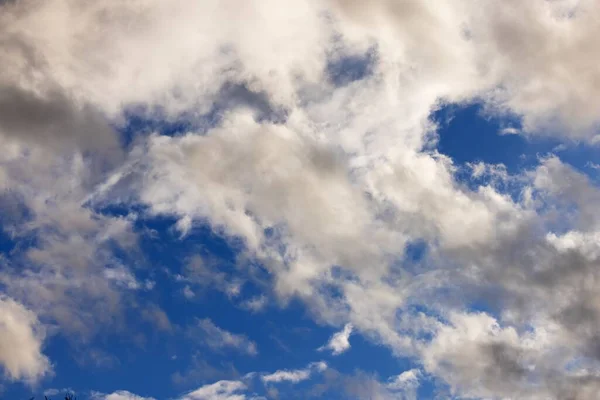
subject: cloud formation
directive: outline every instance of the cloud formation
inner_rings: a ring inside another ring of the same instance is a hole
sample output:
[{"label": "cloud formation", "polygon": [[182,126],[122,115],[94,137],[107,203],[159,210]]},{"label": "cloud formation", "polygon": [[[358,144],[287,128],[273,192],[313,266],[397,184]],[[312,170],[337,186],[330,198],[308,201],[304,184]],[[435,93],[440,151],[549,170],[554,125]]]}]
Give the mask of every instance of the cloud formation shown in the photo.
[{"label": "cloud formation", "polygon": [[[27,0],[0,3],[0,146],[0,202],[3,231],[14,245],[0,259],[0,286],[5,296],[0,299],[0,361],[9,380],[36,381],[50,371],[50,361],[41,353],[45,325],[84,343],[100,331],[127,332],[127,312],[144,306],[137,316],[165,331],[173,331],[169,318],[159,307],[139,300],[141,290],[151,291],[155,282],[137,277],[146,273],[135,222],[140,218],[172,217],[182,241],[197,225],[206,224],[240,250],[228,273],[201,255],[190,258],[179,277],[188,300],[211,287],[236,299],[250,281],[266,292],[239,303],[251,311],[261,310],[268,296],[283,307],[294,298],[302,302],[317,322],[344,328],[325,346],[335,355],[347,351],[351,332],[388,347],[395,356],[412,358],[424,372],[444,381],[455,396],[534,399],[593,399],[598,390],[599,332],[600,190],[597,182],[553,155],[542,156],[534,166],[510,175],[502,167],[476,164],[467,182],[458,175],[461,166],[436,150],[438,127],[430,115],[444,105],[478,103],[491,115],[519,120],[519,126],[499,132],[595,145],[599,142],[600,54],[594,45],[600,33],[600,3],[590,0],[407,2],[391,0],[205,1]],[[202,318],[192,331],[211,350],[229,349],[256,356],[257,345],[242,333],[231,333]],[[387,396],[400,387],[415,390],[417,375],[406,373],[387,383],[362,376],[363,386],[340,379],[354,396]],[[246,399],[244,382],[223,380],[186,394],[185,399]],[[186,120],[184,132],[122,132],[131,114],[168,122]],[[305,370],[282,370],[262,378],[267,382],[307,380],[312,367]],[[419,240],[427,244],[428,253],[415,269],[405,261],[405,249]],[[138,398],[127,392],[114,392],[114,398]]]},{"label": "cloud formation", "polygon": [[297,383],[305,380],[309,378],[313,372],[322,372],[327,369],[327,364],[322,361],[308,364],[307,368],[295,370],[279,370],[273,373],[261,376],[261,380],[265,383],[278,383],[284,381],[293,383]]}]

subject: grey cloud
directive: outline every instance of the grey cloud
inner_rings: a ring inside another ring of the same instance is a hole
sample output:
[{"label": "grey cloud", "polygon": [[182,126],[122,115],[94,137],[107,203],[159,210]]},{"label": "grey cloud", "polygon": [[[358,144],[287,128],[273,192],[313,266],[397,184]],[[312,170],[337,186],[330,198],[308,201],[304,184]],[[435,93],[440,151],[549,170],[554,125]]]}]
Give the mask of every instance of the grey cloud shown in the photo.
[{"label": "grey cloud", "polygon": [[[563,370],[570,361],[579,360],[584,375],[594,374],[594,366],[600,360],[597,343],[597,332],[600,327],[597,290],[599,258],[597,236],[598,224],[593,217],[560,219],[563,231],[565,225],[576,229],[562,234],[546,234],[548,226],[557,226],[554,214],[568,208],[570,213],[587,215],[591,206],[596,203],[597,189],[580,175],[557,161],[552,159],[553,168],[549,169],[543,165],[532,178],[538,188],[543,188],[538,197],[540,210],[534,219],[526,218],[520,222],[521,227],[510,235],[498,237],[488,245],[478,245],[453,250],[449,254],[457,260],[462,270],[445,284],[457,286],[459,297],[468,305],[483,301],[498,313],[501,323],[514,327],[523,335],[533,331],[551,335],[552,350],[543,347],[546,339],[522,338],[518,341],[537,342],[543,348],[528,347],[516,341],[481,345],[472,355],[465,351],[455,356],[467,363],[478,363],[481,373],[474,373],[480,381],[480,386],[471,387],[471,393],[492,394],[531,399],[544,398],[563,398],[562,390],[567,390],[573,398],[590,398],[597,384],[595,379],[580,379],[578,385],[572,383],[579,379],[568,374]],[[463,375],[476,379],[471,372],[463,371]]]},{"label": "grey cloud", "polygon": [[212,112],[216,113],[228,111],[240,107],[247,107],[253,109],[256,113],[256,118],[261,121],[266,121],[284,123],[287,116],[286,110],[271,103],[268,93],[261,91],[253,90],[250,84],[246,83],[242,83],[226,82],[221,88],[217,96]]},{"label": "grey cloud", "polygon": [[111,157],[118,156],[121,151],[116,133],[112,130],[103,116],[89,106],[77,107],[72,100],[58,89],[49,91],[41,96],[18,87],[5,85],[0,87],[0,132],[9,137],[16,140],[21,140],[59,150],[74,148],[86,151],[100,151]]}]

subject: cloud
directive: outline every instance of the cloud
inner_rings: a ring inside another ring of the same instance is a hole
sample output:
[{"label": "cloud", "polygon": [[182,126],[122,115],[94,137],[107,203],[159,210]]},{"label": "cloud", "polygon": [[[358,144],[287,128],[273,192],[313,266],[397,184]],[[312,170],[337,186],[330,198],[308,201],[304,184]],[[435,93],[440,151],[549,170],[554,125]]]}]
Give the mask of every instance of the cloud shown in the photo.
[{"label": "cloud", "polygon": [[60,151],[75,147],[85,151],[100,151],[112,157],[119,156],[121,151],[116,133],[110,127],[106,119],[97,111],[90,106],[78,107],[75,102],[57,89],[52,89],[40,96],[33,92],[14,86],[0,86],[0,134],[6,135],[11,139],[44,146]]},{"label": "cloud", "polygon": [[256,296],[246,300],[240,304],[245,309],[249,310],[252,312],[256,313],[261,311],[264,310],[268,303],[268,298],[264,295],[259,295],[261,296]]},{"label": "cloud", "polygon": [[352,324],[346,324],[342,331],[336,333],[332,336],[327,344],[319,348],[319,350],[323,350],[327,349],[331,350],[333,355],[338,355],[348,350],[351,346],[349,340],[349,338],[353,330]]},{"label": "cloud", "polygon": [[[597,71],[589,67],[589,54],[595,54],[589,47],[588,39],[597,34],[600,24],[591,20],[599,5],[592,1],[571,2],[567,1],[549,2],[541,0],[524,3],[491,1],[482,7],[475,7],[467,1],[442,7],[425,4],[408,4],[387,0],[379,0],[366,5],[354,0],[337,0],[333,1],[347,18],[388,45],[401,44],[402,48],[395,51],[386,47],[382,53],[393,55],[401,62],[411,61],[421,75],[432,74],[432,78],[446,82],[438,91],[449,97],[471,95],[478,90],[493,105],[523,117],[524,130],[543,134],[570,135],[591,140],[599,118],[590,101],[598,88],[587,83],[598,81]],[[455,84],[449,83],[452,78],[456,79]],[[571,82],[575,89],[568,88]]]},{"label": "cloud", "polygon": [[155,305],[151,305],[144,308],[141,312],[142,318],[150,322],[156,326],[160,330],[170,332],[173,330],[173,326],[167,314],[162,309]]},{"label": "cloud", "polygon": [[6,377],[10,380],[22,380],[32,384],[51,372],[51,365],[48,359],[42,352],[42,347],[46,332],[34,313],[12,299],[2,295],[0,299],[0,364],[3,368]]},{"label": "cloud", "polygon": [[322,361],[309,364],[307,368],[295,370],[279,370],[273,373],[261,376],[261,380],[265,383],[277,383],[285,381],[290,382],[295,384],[296,383],[309,379],[313,372],[322,372],[327,369],[327,364]]},{"label": "cloud", "polygon": [[186,285],[183,290],[182,292],[185,298],[190,299],[194,298],[195,294],[193,290],[188,286]]},{"label": "cloud", "polygon": [[[267,272],[273,295],[283,305],[293,297],[303,300],[314,319],[332,326],[347,324],[374,342],[389,346],[394,355],[419,359],[427,372],[446,381],[457,396],[536,398],[592,398],[599,384],[594,369],[599,359],[598,245],[600,192],[594,182],[556,157],[541,158],[538,166],[513,176],[498,168],[479,164],[473,168],[474,179],[494,175],[490,182],[460,180],[454,160],[435,152],[436,126],[429,116],[443,104],[480,102],[490,114],[520,119],[522,135],[551,135],[563,142],[597,142],[599,84],[600,76],[595,40],[600,32],[598,1],[457,1],[449,3],[345,0],[284,2],[278,1],[102,1],[78,3],[50,0],[39,4],[27,1],[0,3],[0,89],[0,190],[11,219],[4,228],[18,244],[8,258],[0,260],[0,283],[13,300],[3,300],[3,306],[16,315],[25,334],[7,338],[30,340],[29,367],[2,360],[10,379],[37,379],[46,371],[35,316],[54,322],[63,334],[90,338],[100,329],[116,328],[142,284],[135,274],[139,256],[134,214],[123,217],[100,211],[104,205],[141,206],[149,216],[170,216],[183,236],[201,221],[240,246],[239,264],[231,274],[203,258],[192,258],[184,273],[187,297],[210,285],[235,299],[257,263]],[[136,131],[126,148],[111,126],[124,126],[131,109],[168,121],[184,118],[190,128],[178,135]],[[209,347],[256,354],[256,345],[243,335],[228,332],[203,319],[197,327]],[[390,384],[364,375],[345,385],[353,396],[390,396]],[[417,240],[428,244],[427,258],[415,270],[403,263],[405,247]],[[197,390],[242,399],[240,382],[223,381]],[[349,327],[327,345],[335,354],[348,348]],[[168,317],[149,311],[141,315],[166,330]],[[363,63],[346,78],[336,71],[345,61]],[[492,310],[488,313],[464,312],[483,302]],[[577,371],[567,368],[575,359],[581,364]]]},{"label": "cloud", "polygon": [[516,135],[520,133],[519,129],[512,127],[508,127],[500,130],[499,133],[501,135]]},{"label": "cloud", "polygon": [[109,280],[114,281],[118,285],[125,287],[129,289],[135,290],[140,289],[141,285],[136,279],[131,272],[126,269],[122,266],[117,267],[104,270],[104,276]]},{"label": "cloud", "polygon": [[397,376],[389,378],[387,386],[389,389],[396,390],[400,390],[413,389],[417,388],[420,384],[419,379],[420,375],[420,371],[417,369],[412,369],[403,372]]},{"label": "cloud", "polygon": [[[295,384],[310,378],[311,373],[324,373],[321,383],[312,382],[300,387],[294,386],[295,394],[304,398],[323,398],[327,395],[338,395],[343,392],[348,399],[415,400],[419,383],[418,378],[420,374],[417,370],[409,370],[397,376],[388,378],[388,383],[379,381],[376,376],[370,375],[360,371],[346,375],[328,367],[326,363],[321,361],[310,363],[305,369],[297,370],[280,370],[270,374],[263,374],[252,372],[245,375],[238,380],[221,380],[208,384],[189,392],[177,398],[181,400],[261,400],[267,398],[278,398],[280,392],[273,384],[280,383],[285,381]],[[92,391],[93,398],[113,400],[136,400],[153,399],[139,396],[126,391],[118,391],[108,395]],[[262,380],[267,397],[260,395],[260,389],[253,385],[253,380],[259,377]]]},{"label": "cloud", "polygon": [[255,342],[252,341],[242,334],[234,334],[217,326],[209,319],[198,320],[197,325],[190,330],[189,334],[201,341],[213,350],[232,349],[253,356],[258,355],[258,350]]},{"label": "cloud", "polygon": [[[453,315],[451,320],[453,325],[442,328],[425,352],[424,359],[427,370],[442,377],[456,389],[470,397],[484,397],[492,395],[507,396],[511,389],[519,387],[519,381],[524,380],[528,373],[527,366],[518,346],[520,339],[517,332],[511,328],[501,328],[495,319],[483,313],[481,314]],[[505,392],[503,388],[508,388],[509,392]]]},{"label": "cloud", "polygon": [[109,394],[105,394],[94,392],[96,393],[92,393],[92,398],[102,400],[156,400],[151,397],[143,397],[133,393],[124,390],[120,390]]},{"label": "cloud", "polygon": [[246,389],[246,385],[239,381],[234,381],[222,380],[215,383],[203,386],[182,396],[180,400],[244,400],[248,397],[244,394],[239,393]]},{"label": "cloud", "polygon": [[[183,274],[179,279],[204,290],[209,288],[218,290],[233,298],[238,296],[245,281],[237,276],[232,276],[231,273],[226,272],[226,268],[230,266],[231,262],[219,258],[211,254],[203,254],[201,255],[195,254],[187,262]],[[187,298],[191,298],[190,292],[184,289],[184,294]]]}]

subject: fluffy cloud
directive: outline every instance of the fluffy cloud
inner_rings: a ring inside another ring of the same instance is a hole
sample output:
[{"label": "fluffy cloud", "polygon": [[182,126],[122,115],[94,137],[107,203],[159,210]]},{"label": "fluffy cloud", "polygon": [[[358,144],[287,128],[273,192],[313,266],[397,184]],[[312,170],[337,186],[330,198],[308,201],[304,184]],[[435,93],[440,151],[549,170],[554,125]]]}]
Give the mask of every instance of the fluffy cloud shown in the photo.
[{"label": "fluffy cloud", "polygon": [[45,335],[44,329],[33,312],[8,297],[2,296],[0,300],[0,362],[7,377],[12,380],[23,380],[33,383],[51,371],[51,366],[49,360],[42,352],[42,346]]},{"label": "fluffy cloud", "polygon": [[338,355],[348,350],[351,346],[349,340],[349,338],[352,332],[353,328],[352,324],[346,324],[342,331],[335,333],[331,338],[327,344],[319,348],[319,350],[330,349],[333,355]]}]

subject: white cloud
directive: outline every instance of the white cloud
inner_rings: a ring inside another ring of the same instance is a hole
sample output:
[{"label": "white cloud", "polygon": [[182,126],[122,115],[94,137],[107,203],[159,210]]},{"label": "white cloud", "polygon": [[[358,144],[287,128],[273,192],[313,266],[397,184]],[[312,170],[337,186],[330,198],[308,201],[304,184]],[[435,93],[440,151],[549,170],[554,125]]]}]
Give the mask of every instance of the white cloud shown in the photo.
[{"label": "white cloud", "polygon": [[516,128],[512,127],[508,127],[500,130],[499,133],[501,135],[516,135],[520,133],[520,131]]},{"label": "white cloud", "polygon": [[420,372],[418,369],[412,369],[403,372],[397,376],[389,378],[387,386],[389,389],[396,390],[402,390],[413,389],[417,388],[420,384],[419,380]]},{"label": "white cloud", "polygon": [[285,381],[293,383],[297,383],[306,380],[310,378],[313,372],[322,372],[327,369],[327,364],[321,360],[320,362],[311,363],[307,367],[303,369],[291,370],[279,370],[273,373],[264,375],[261,376],[261,380],[265,383],[277,383]]},{"label": "white cloud", "polygon": [[242,334],[236,334],[223,329],[217,326],[209,319],[198,320],[197,327],[193,327],[190,331],[190,335],[197,336],[197,339],[203,342],[209,347],[215,350],[228,349],[232,349],[253,356],[258,354],[258,350],[255,342],[252,341]]},{"label": "white cloud", "polygon": [[52,370],[49,360],[42,352],[42,346],[45,335],[44,327],[39,323],[36,315],[22,305],[5,296],[0,296],[0,363],[8,380],[22,380],[33,384]]},{"label": "white cloud", "polygon": [[319,348],[319,350],[323,350],[327,349],[331,350],[333,355],[338,355],[348,350],[351,346],[349,340],[349,338],[353,330],[353,325],[348,323],[344,326],[343,330],[332,335],[332,336],[327,344]]},{"label": "white cloud", "polygon": [[181,400],[244,400],[248,397],[244,394],[239,393],[245,390],[246,386],[243,382],[223,380],[215,383],[203,386],[181,397]]}]

